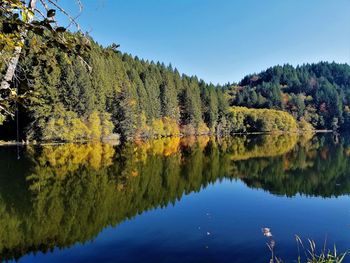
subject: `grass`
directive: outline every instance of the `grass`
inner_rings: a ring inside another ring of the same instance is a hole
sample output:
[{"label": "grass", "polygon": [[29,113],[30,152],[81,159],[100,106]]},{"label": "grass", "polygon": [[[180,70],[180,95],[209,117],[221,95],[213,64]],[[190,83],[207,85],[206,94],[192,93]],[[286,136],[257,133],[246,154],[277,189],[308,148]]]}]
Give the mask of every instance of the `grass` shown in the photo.
[{"label": "grass", "polygon": [[[321,251],[316,250],[316,244],[313,240],[309,239],[307,248],[300,237],[296,235],[296,239],[298,250],[298,259],[294,262],[301,263],[343,263],[348,253],[348,252],[343,253],[339,253],[335,245],[334,244],[333,249],[327,249],[326,247],[327,239],[325,242],[323,247]],[[283,263],[284,261],[276,256],[274,252],[275,242],[271,237],[267,245],[271,253],[270,263]],[[303,255],[302,257],[301,252]]]},{"label": "grass", "polygon": [[304,244],[299,236],[296,236],[296,240],[298,247],[299,256],[298,257],[298,263],[302,263],[301,257],[300,254],[300,248],[301,248],[305,255],[306,261],[306,263],[342,263],[344,260],[347,254],[347,252],[343,253],[338,253],[338,252],[335,245],[334,244],[333,250],[327,249],[326,248],[326,240],[325,242],[322,250],[318,253],[316,249],[316,243],[312,240],[308,239],[309,247],[310,248],[305,248]]}]

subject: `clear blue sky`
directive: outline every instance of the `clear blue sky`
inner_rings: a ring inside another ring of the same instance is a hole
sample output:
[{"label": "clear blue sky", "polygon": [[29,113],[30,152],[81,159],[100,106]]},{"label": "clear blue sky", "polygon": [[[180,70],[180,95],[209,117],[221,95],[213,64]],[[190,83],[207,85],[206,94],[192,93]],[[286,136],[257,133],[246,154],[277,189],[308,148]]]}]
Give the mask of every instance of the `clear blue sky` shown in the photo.
[{"label": "clear blue sky", "polygon": [[[84,11],[79,21],[83,29],[89,32],[101,44],[105,46],[113,42],[121,45],[120,50],[145,59],[170,63],[182,72],[190,75],[194,74],[208,82],[219,83],[238,81],[245,75],[249,73],[259,72],[270,66],[287,63],[295,65],[309,62],[332,61],[350,63],[350,0],[81,0],[84,4]],[[62,4],[71,9],[73,0],[61,0]]]}]

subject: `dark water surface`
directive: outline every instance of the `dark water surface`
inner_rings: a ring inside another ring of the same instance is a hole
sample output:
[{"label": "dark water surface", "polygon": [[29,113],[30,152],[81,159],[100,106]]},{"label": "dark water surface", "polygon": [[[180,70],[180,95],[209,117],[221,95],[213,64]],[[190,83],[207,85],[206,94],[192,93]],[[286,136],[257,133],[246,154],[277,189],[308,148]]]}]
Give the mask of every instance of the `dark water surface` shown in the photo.
[{"label": "dark water surface", "polygon": [[[338,250],[350,249],[350,137],[326,134],[311,136],[246,136],[216,141],[206,137],[162,140],[144,143],[115,146],[104,144],[67,144],[63,145],[21,148],[21,160],[16,160],[16,149],[12,147],[0,147],[0,256],[3,261],[16,260],[22,262],[234,262],[269,262],[270,253],[265,243],[275,241],[275,253],[287,262],[293,262],[299,256],[295,239],[296,234],[305,239],[312,238],[321,249],[326,238],[330,248],[335,242]],[[262,227],[269,227],[273,235],[272,239],[263,236]],[[349,256],[345,262],[350,262]]]}]

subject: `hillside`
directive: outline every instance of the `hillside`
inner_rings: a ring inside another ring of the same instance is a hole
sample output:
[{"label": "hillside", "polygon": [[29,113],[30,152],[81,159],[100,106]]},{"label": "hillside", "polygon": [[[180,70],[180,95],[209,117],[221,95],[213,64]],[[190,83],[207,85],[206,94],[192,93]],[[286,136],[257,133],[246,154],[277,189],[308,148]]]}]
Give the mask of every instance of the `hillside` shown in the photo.
[{"label": "hillside", "polygon": [[[29,91],[30,96],[25,104],[20,110],[20,121],[22,137],[27,139],[60,140],[65,140],[69,134],[70,139],[81,139],[93,137],[98,137],[102,134],[109,134],[113,131],[120,134],[126,139],[172,136],[181,134],[201,134],[223,132],[225,128],[228,99],[223,88],[208,84],[196,77],[181,75],[175,68],[159,63],[149,62],[127,54],[121,54],[113,45],[104,49],[91,39],[91,50],[83,55],[84,62],[73,54],[69,55],[53,48],[43,54],[32,48],[28,49],[20,62],[22,70],[19,74],[19,93],[23,94]],[[4,137],[14,134],[14,121],[3,124],[0,136]]]},{"label": "hillside", "polygon": [[279,66],[272,67],[260,73],[247,76],[237,85],[230,87],[230,91],[231,99],[230,104],[255,108],[272,108],[286,111],[292,114],[296,119],[305,121],[311,124],[318,129],[338,129],[345,130],[350,127],[350,66],[346,64],[342,64],[321,62],[317,64],[306,64],[295,68],[289,65]]}]

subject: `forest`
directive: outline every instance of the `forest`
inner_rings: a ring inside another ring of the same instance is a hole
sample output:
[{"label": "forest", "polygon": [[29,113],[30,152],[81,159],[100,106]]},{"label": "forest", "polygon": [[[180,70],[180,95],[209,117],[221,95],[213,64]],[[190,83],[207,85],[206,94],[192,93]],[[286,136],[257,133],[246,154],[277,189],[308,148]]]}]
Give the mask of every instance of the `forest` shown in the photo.
[{"label": "forest", "polygon": [[[17,117],[0,118],[0,140],[14,140],[16,136],[16,122],[18,121],[20,139],[30,141],[81,141],[120,137],[124,140],[132,140],[193,135],[211,135],[222,136],[236,133],[259,132],[292,132],[317,129],[344,130],[350,126],[350,65],[323,62],[316,64],[306,64],[295,68],[289,65],[273,67],[262,72],[244,77],[240,83],[236,84],[215,85],[204,81],[195,76],[189,76],[181,73],[171,65],[141,59],[119,51],[116,43],[104,48],[89,37],[88,48],[83,49],[79,54],[55,47],[41,49],[39,43],[42,37],[33,35],[28,41],[19,62],[15,83],[19,96],[24,93],[25,99],[19,104]],[[0,78],[2,78],[6,66],[2,64]],[[86,39],[76,34],[75,39]]]},{"label": "forest", "polygon": [[243,106],[253,108],[271,108],[286,111],[291,114],[306,128],[310,123],[315,129],[346,130],[350,127],[350,66],[347,64],[342,64],[323,62],[315,64],[307,64],[295,67],[288,65],[272,67],[258,74],[254,74],[244,77],[240,83],[236,85],[231,85],[229,93],[231,95],[230,100],[231,105]]},{"label": "forest", "polygon": [[[104,48],[100,46],[91,39],[90,50],[84,53],[84,64],[76,54],[69,54],[57,48],[52,48],[42,52],[35,50],[35,43],[41,39],[35,36],[30,40],[34,47],[24,49],[25,54],[20,61],[20,69],[18,73],[18,94],[28,94],[26,101],[19,109],[19,120],[22,139],[35,140],[78,140],[96,138],[100,135],[108,136],[113,133],[120,134],[124,139],[153,138],[195,134],[222,133],[226,132],[227,120],[228,99],[223,87],[207,84],[196,77],[190,77],[179,73],[176,68],[159,63],[149,62],[118,51],[114,45]],[[15,123],[14,118],[4,122],[1,128],[1,137],[7,139],[15,134]]]}]

